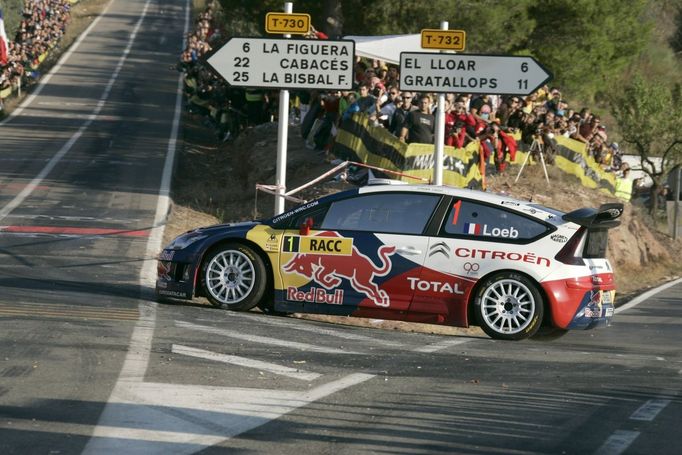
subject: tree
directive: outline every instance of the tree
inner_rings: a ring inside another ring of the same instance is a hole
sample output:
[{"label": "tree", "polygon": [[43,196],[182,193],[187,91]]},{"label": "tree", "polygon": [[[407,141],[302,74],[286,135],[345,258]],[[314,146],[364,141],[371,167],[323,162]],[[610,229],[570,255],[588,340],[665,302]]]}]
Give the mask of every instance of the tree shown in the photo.
[{"label": "tree", "polygon": [[648,0],[613,0],[597,2],[590,0],[548,0],[536,3],[530,10],[530,14],[536,21],[536,28],[532,31],[526,48],[545,65],[553,71],[555,83],[568,92],[590,97],[595,93],[617,83],[617,79],[626,67],[634,62],[650,38],[651,24],[643,19]]},{"label": "tree", "polygon": [[[611,111],[622,132],[622,141],[632,146],[639,156],[642,170],[653,180],[652,195],[652,214],[656,213],[657,207],[656,195],[667,173],[682,162],[682,97],[679,84],[671,88],[657,81],[648,81],[638,74],[630,84],[611,97]],[[651,157],[662,157],[661,166],[656,166]]]}]

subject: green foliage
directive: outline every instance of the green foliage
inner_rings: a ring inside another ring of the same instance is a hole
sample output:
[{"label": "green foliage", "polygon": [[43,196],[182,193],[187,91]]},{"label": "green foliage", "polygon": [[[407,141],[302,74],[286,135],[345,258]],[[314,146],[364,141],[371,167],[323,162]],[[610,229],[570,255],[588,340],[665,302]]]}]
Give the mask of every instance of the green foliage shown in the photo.
[{"label": "green foliage", "polygon": [[555,78],[554,82],[569,92],[580,95],[590,95],[616,84],[623,70],[635,60],[648,42],[651,30],[651,24],[643,20],[647,0],[613,0],[601,2],[590,0],[548,0],[534,4],[530,9],[530,15],[536,20],[536,26],[530,34],[527,47],[542,63],[553,71]]},{"label": "green foliage", "polygon": [[4,14],[4,20],[5,28],[8,39],[13,40],[17,29],[21,20],[21,18],[23,7],[23,0],[0,0],[0,7]]},{"label": "green foliage", "polygon": [[[611,99],[612,114],[618,123],[622,133],[622,141],[632,146],[640,157],[643,170],[651,177],[655,185],[659,186],[662,179],[668,171],[676,165],[682,163],[682,106],[679,101],[680,97],[680,86],[676,84],[671,88],[659,82],[645,80],[642,76],[636,76],[632,82]],[[663,157],[663,164],[661,168],[654,168],[651,157]]]}]

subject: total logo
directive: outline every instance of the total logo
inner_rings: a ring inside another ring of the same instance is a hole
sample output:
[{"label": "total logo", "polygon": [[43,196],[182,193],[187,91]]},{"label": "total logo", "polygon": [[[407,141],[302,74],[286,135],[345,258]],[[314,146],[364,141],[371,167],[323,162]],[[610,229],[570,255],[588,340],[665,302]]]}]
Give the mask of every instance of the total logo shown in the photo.
[{"label": "total logo", "polygon": [[465,223],[464,228],[464,234],[490,236],[506,238],[518,238],[519,234],[518,230],[513,227],[505,228],[499,228],[495,227],[491,228],[486,224],[474,223]]},{"label": "total logo", "polygon": [[448,293],[460,295],[465,294],[459,287],[459,283],[452,283],[437,281],[431,281],[421,280],[415,277],[408,277],[407,280],[409,281],[411,290],[417,290],[425,292],[428,291],[440,293]]}]

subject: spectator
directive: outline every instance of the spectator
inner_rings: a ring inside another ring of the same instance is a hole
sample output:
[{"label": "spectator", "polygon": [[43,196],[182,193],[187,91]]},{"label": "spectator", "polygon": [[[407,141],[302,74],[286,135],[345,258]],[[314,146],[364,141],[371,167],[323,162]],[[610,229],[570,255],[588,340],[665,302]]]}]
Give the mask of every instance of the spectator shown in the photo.
[{"label": "spectator", "polygon": [[407,117],[410,112],[415,109],[412,104],[413,94],[412,92],[402,92],[402,104],[395,111],[391,120],[389,129],[392,134],[400,138],[400,136],[402,129],[405,125]]},{"label": "spectator", "polygon": [[434,144],[435,119],[431,109],[431,96],[428,94],[423,94],[419,101],[419,109],[409,113],[400,134],[400,140],[404,142],[413,143]]},{"label": "spectator", "polygon": [[621,177],[617,177],[616,180],[615,196],[626,201],[630,201],[632,196],[633,182],[629,177],[630,169],[628,163],[624,163],[621,169],[622,175]]},{"label": "spectator", "polygon": [[359,97],[357,101],[360,109],[360,112],[369,113],[370,110],[373,109],[376,102],[376,98],[370,93],[370,85],[367,83],[362,83],[359,88]]}]

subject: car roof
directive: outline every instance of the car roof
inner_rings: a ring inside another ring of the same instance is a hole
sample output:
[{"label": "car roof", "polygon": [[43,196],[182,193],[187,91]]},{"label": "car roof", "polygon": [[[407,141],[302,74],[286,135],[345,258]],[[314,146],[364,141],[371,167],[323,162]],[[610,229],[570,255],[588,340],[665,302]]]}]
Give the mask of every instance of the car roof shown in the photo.
[{"label": "car roof", "polygon": [[424,192],[448,195],[466,198],[470,198],[491,203],[500,204],[504,201],[516,202],[521,205],[526,206],[534,205],[534,203],[517,199],[507,195],[500,194],[465,188],[459,188],[443,185],[410,184],[412,185],[374,185],[362,187],[358,190],[360,194],[375,192]]},{"label": "car roof", "polygon": [[470,199],[495,205],[501,205],[516,211],[523,211],[529,216],[549,222],[552,224],[562,224],[561,217],[564,212],[544,206],[535,202],[518,199],[508,195],[489,192],[465,188],[458,188],[444,185],[411,184],[409,185],[371,185],[359,188],[358,194],[368,194],[378,192],[417,192],[438,194]]}]

